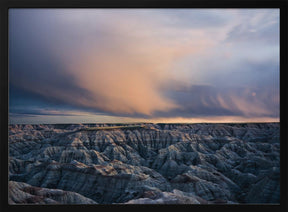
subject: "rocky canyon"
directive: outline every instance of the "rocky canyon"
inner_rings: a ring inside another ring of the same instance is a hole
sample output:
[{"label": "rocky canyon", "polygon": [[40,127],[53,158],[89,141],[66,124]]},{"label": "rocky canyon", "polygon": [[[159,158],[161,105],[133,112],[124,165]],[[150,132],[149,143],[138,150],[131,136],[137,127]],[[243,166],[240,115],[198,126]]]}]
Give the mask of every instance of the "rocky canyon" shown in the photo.
[{"label": "rocky canyon", "polygon": [[142,123],[140,124],[67,124],[9,125],[9,171],[8,196],[9,204],[245,204],[280,203],[280,123],[238,123],[158,124]]}]

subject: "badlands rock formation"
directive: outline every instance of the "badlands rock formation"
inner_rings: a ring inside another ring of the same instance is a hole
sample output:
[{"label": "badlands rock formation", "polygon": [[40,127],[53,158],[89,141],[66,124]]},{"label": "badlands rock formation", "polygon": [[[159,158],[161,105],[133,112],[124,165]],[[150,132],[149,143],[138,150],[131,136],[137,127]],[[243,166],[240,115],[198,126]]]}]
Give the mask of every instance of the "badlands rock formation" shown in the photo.
[{"label": "badlands rock formation", "polygon": [[97,204],[97,202],[78,194],[74,192],[59,190],[61,189],[51,189],[35,187],[25,183],[21,182],[9,181],[8,187],[9,189],[9,195],[8,200],[9,204],[65,204]]},{"label": "badlands rock formation", "polygon": [[232,204],[255,203],[280,203],[280,158],[279,123],[250,123],[248,124],[137,124],[133,125],[117,124],[71,124],[39,125],[9,125],[9,203],[14,204],[150,204]]}]

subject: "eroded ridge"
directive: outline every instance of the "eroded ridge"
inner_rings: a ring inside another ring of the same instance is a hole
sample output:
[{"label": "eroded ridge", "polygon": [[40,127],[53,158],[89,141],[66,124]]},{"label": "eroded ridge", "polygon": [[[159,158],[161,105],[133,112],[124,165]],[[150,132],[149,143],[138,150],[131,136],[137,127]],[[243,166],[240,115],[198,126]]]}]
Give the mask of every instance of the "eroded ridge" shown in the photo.
[{"label": "eroded ridge", "polygon": [[90,124],[34,125],[9,125],[9,203],[14,204],[108,204],[114,203],[125,204],[220,204],[263,203],[280,203],[280,154],[279,123],[216,124]]}]

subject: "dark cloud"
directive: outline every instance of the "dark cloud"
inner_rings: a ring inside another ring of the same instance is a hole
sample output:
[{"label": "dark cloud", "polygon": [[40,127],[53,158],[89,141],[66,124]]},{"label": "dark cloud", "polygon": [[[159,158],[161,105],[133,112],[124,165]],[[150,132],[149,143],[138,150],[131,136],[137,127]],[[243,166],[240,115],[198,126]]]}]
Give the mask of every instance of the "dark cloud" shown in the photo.
[{"label": "dark cloud", "polygon": [[[93,114],[112,115],[123,117],[150,118],[173,117],[201,117],[224,116],[259,117],[263,116],[272,117],[279,117],[279,80],[278,29],[277,14],[262,21],[262,15],[248,13],[252,21],[248,18],[239,19],[228,10],[168,10],[146,11],[138,13],[133,10],[121,11],[99,10],[95,11],[73,10],[38,10],[12,9],[9,18],[9,109],[12,116],[26,115],[57,116],[77,115],[76,110]],[[238,25],[229,23],[237,19]],[[216,35],[211,36],[211,28]]]},{"label": "dark cloud", "polygon": [[223,116],[232,116],[255,117],[267,116],[268,117],[279,117],[279,93],[269,88],[231,87],[218,87],[206,85],[193,85],[191,87],[175,91],[170,91],[168,95],[175,100],[178,105],[183,105],[182,108],[173,110],[168,113],[157,112],[154,116],[161,117],[200,117]]}]

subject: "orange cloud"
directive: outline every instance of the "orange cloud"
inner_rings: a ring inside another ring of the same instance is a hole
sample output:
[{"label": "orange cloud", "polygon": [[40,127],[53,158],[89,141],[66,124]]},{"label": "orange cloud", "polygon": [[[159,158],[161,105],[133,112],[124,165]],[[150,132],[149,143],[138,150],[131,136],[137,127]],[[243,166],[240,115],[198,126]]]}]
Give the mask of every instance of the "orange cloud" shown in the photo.
[{"label": "orange cloud", "polygon": [[225,96],[218,94],[216,98],[220,107],[233,111],[237,111],[241,112],[244,116],[248,117],[252,117],[267,116],[271,115],[271,112],[265,104],[261,100],[254,98],[256,99],[249,99],[249,95],[251,95],[250,92],[247,96],[247,93],[246,96],[236,95],[231,92]]},{"label": "orange cloud", "polygon": [[67,60],[67,69],[77,80],[78,86],[91,92],[92,98],[83,102],[83,105],[100,109],[103,111],[126,114],[137,114],[152,115],[157,111],[166,111],[182,107],[165,96],[164,91],[165,89],[179,86],[179,81],[190,84],[185,77],[177,74],[177,70],[172,69],[175,63],[187,54],[193,54],[203,50],[205,46],[205,40],[198,47],[187,41],[182,43],[168,40],[159,43],[159,38],[147,35],[143,36],[134,35],[133,32],[124,32],[117,28],[118,31],[112,33],[119,34],[119,38],[113,36],[101,43],[96,42],[82,51],[81,55],[72,60]]}]

